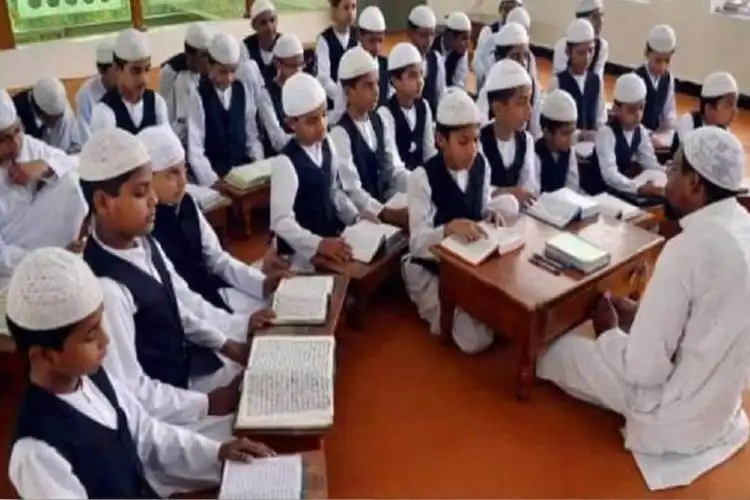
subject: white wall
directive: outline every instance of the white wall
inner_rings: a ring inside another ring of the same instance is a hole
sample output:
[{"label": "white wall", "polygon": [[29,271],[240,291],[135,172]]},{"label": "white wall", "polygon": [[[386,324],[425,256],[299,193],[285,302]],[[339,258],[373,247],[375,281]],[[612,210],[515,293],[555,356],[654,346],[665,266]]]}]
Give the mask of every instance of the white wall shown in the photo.
[{"label": "white wall", "polygon": [[[52,76],[60,78],[73,78],[95,74],[95,48],[102,36],[84,37],[31,44],[14,49],[0,52],[0,88],[32,85],[39,77]],[[282,12],[279,17],[279,31],[295,33],[303,43],[314,42],[316,35],[325,28],[328,23],[327,10],[309,12],[289,13]],[[187,24],[155,28],[147,31],[153,56],[152,61],[155,66],[181,50]],[[250,32],[249,20],[241,19],[214,22],[215,29],[235,36],[242,39]]]},{"label": "white wall", "polygon": [[[646,36],[653,24],[668,23],[676,30],[679,44],[672,66],[673,73],[679,78],[700,83],[708,73],[721,70],[733,73],[743,93],[750,94],[750,67],[746,50],[750,50],[750,19],[735,18],[710,12],[711,0],[604,0],[605,12],[603,35],[610,44],[610,60],[615,63],[632,66],[640,64]],[[572,19],[577,0],[525,0],[525,6],[532,17],[532,40],[535,44],[551,48],[564,33],[566,26]],[[495,20],[497,11],[498,0],[476,0],[465,2],[454,0],[428,0],[438,15],[444,15],[454,10],[466,9],[471,18],[479,21]]]}]

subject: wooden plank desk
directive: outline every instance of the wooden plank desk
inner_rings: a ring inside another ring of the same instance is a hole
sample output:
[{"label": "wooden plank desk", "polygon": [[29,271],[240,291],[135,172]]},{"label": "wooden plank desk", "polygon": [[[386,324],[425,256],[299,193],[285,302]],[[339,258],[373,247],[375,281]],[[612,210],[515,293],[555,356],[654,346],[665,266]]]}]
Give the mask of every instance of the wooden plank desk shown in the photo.
[{"label": "wooden plank desk", "polygon": [[242,235],[248,238],[252,232],[252,211],[259,208],[268,208],[270,200],[270,182],[263,183],[245,190],[239,189],[221,180],[218,186],[219,191],[231,199],[235,207],[235,212],[240,222]]},{"label": "wooden plank desk", "polygon": [[228,221],[228,213],[233,201],[227,197],[223,196],[216,202],[203,209],[203,212],[210,225],[214,228],[223,247],[226,242]]},{"label": "wooden plank desk", "polygon": [[491,259],[479,266],[472,266],[439,247],[433,248],[440,261],[441,334],[450,338],[455,308],[459,307],[497,332],[515,337],[519,350],[516,391],[520,399],[528,399],[533,385],[536,359],[541,347],[587,319],[594,299],[603,291],[609,290],[618,295],[630,295],[641,290],[647,281],[648,270],[656,259],[664,240],[659,236],[627,223],[601,216],[592,221],[574,226],[571,230],[611,254],[611,264],[606,268],[587,276],[571,271],[557,276],[530,263],[528,259],[535,253],[543,251],[545,242],[560,231],[528,216],[523,216],[513,225],[524,234],[525,246],[513,253]]}]

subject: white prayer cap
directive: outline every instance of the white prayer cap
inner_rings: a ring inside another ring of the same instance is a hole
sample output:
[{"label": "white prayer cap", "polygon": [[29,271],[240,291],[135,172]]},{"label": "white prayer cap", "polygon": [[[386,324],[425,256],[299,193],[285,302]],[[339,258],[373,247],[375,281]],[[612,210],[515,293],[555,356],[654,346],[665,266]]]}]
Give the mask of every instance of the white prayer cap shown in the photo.
[{"label": "white prayer cap", "polygon": [[367,31],[379,33],[386,31],[386,22],[383,13],[379,7],[375,6],[367,6],[360,14],[358,22],[358,27]]},{"label": "white prayer cap", "polygon": [[112,64],[113,60],[114,42],[110,39],[104,39],[97,45],[96,50],[96,64]]},{"label": "white prayer cap", "polygon": [[53,117],[62,115],[65,111],[67,106],[67,99],[65,87],[59,79],[53,78],[42,78],[36,82],[31,91],[34,101],[43,113]]},{"label": "white prayer cap", "polygon": [[704,178],[714,184],[730,191],[742,191],[746,159],[742,143],[730,132],[717,126],[704,126],[690,132],[683,142],[683,154],[688,163]]},{"label": "white prayer cap", "polygon": [[429,28],[433,29],[436,27],[437,23],[436,17],[433,10],[429,6],[421,4],[423,5],[418,5],[412,9],[408,17],[408,21],[420,28]]},{"label": "white prayer cap", "polygon": [[7,304],[7,315],[12,322],[25,329],[33,331],[53,330],[62,327],[76,324],[96,311],[103,304],[103,294],[97,278],[82,258],[64,249],[56,247],[48,247],[34,250],[28,253],[14,270],[8,287]]},{"label": "white prayer cap", "polygon": [[17,112],[14,103],[6,90],[0,88],[0,131],[7,129],[15,123],[17,119]]},{"label": "white prayer cap", "polygon": [[115,55],[120,59],[127,62],[137,61],[147,59],[151,57],[150,49],[146,36],[140,31],[133,29],[127,29],[120,32],[116,38],[113,50]]},{"label": "white prayer cap", "polygon": [[273,53],[276,58],[283,59],[299,56],[304,54],[304,50],[300,40],[296,35],[290,34],[283,34],[277,39],[273,49]]},{"label": "white prayer cap", "polygon": [[146,127],[145,129],[138,133],[137,137],[145,147],[151,160],[152,170],[155,172],[163,171],[185,161],[185,151],[179,139],[171,128],[165,125]]},{"label": "white prayer cap", "polygon": [[630,104],[639,102],[645,100],[647,93],[647,88],[642,78],[635,73],[631,72],[619,76],[616,81],[614,87],[614,100],[618,102]]},{"label": "white prayer cap", "polygon": [[506,18],[506,22],[511,23],[509,22],[517,23],[523,26],[528,31],[531,26],[531,19],[529,14],[527,10],[523,7],[519,6],[520,7],[516,7],[509,12]]},{"label": "white prayer cap", "polygon": [[188,26],[185,36],[185,43],[191,47],[198,50],[203,51],[207,49],[212,39],[213,34],[208,24],[203,22],[196,22]]},{"label": "white prayer cap", "polygon": [[445,26],[453,31],[462,32],[467,32],[471,31],[471,22],[468,16],[463,12],[458,11],[450,14],[446,19]]},{"label": "white prayer cap", "polygon": [[241,54],[239,43],[235,37],[225,33],[217,33],[212,39],[209,45],[208,50],[209,54],[214,60],[220,64],[231,65],[238,64],[240,60]]},{"label": "white prayer cap", "polygon": [[736,80],[730,73],[724,72],[716,72],[708,75],[703,83],[701,91],[701,97],[709,98],[722,96],[730,94],[738,94],[739,92],[738,86]]},{"label": "white prayer cap", "polygon": [[531,78],[527,70],[517,62],[511,59],[504,59],[495,63],[490,70],[485,85],[487,92],[509,89],[525,86],[531,86],[532,82]]},{"label": "white prayer cap", "polygon": [[81,180],[91,182],[98,182],[116,178],[150,162],[149,154],[142,142],[135,136],[121,128],[109,128],[94,132],[85,143],[79,156],[79,175]]},{"label": "white prayer cap", "polygon": [[324,89],[317,79],[305,72],[299,72],[288,79],[284,84],[282,88],[282,104],[285,115],[292,118],[304,115],[313,111],[326,103],[326,95]]},{"label": "white prayer cap", "polygon": [[604,6],[602,0],[579,0],[574,12],[577,14],[585,13],[597,10],[603,10]]},{"label": "white prayer cap", "polygon": [[256,19],[260,15],[265,12],[276,12],[276,7],[272,2],[268,0],[255,0],[252,5],[250,12],[251,21]]},{"label": "white prayer cap", "polygon": [[529,37],[527,29],[519,23],[512,22],[508,22],[500,28],[497,33],[493,35],[493,39],[495,46],[506,47],[529,44]]},{"label": "white prayer cap", "polygon": [[570,23],[566,31],[566,42],[573,44],[582,43],[594,41],[596,37],[594,28],[590,21],[586,19],[576,19]]},{"label": "white prayer cap", "polygon": [[665,24],[661,24],[653,27],[650,31],[648,37],[648,46],[657,53],[669,53],[675,50],[677,42],[676,38],[676,34],[674,30],[671,26]]},{"label": "white prayer cap", "polygon": [[462,89],[458,87],[453,87],[447,90],[437,106],[436,120],[438,124],[450,127],[458,127],[482,123],[482,118],[478,109],[473,99]]},{"label": "white prayer cap", "polygon": [[391,71],[413,65],[421,65],[423,61],[423,58],[419,51],[412,43],[406,42],[400,42],[392,48],[388,55],[388,70]]},{"label": "white prayer cap", "polygon": [[578,115],[576,102],[568,92],[560,89],[555,89],[547,93],[542,103],[541,115],[551,120],[559,122],[576,122]]},{"label": "white prayer cap", "polygon": [[355,46],[347,51],[342,57],[339,66],[338,77],[340,81],[353,79],[367,74],[373,72],[378,72],[379,68],[377,61],[365,49],[360,46]]}]

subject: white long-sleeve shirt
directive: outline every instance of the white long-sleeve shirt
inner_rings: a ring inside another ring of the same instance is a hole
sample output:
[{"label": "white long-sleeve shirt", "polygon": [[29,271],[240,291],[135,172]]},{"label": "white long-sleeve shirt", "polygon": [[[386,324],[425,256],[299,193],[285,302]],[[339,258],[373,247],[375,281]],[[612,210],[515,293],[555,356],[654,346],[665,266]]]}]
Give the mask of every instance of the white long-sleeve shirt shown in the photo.
[{"label": "white long-sleeve shirt", "polygon": [[667,129],[674,128],[677,120],[677,113],[675,87],[675,82],[674,77],[670,72],[666,76],[658,77],[651,74],[648,70],[648,65],[647,62],[644,66],[649,81],[645,82],[647,86],[649,85],[656,91],[659,87],[661,78],[668,78],[669,80],[665,101],[660,118],[661,127]]},{"label": "white long-sleeve shirt", "polygon": [[[597,157],[603,180],[611,188],[624,193],[635,194],[640,186],[637,181],[626,176],[619,172],[615,153],[616,139],[614,132],[609,126],[602,126],[597,130],[594,143]],[[634,159],[644,170],[649,169],[663,170],[656,157],[653,145],[646,129],[642,125],[638,125],[640,128],[641,140]],[[628,144],[632,144],[635,129],[622,131]]]},{"label": "white long-sleeve shirt", "polygon": [[[334,78],[331,77],[331,66],[329,46],[326,40],[323,36],[317,36],[315,51],[317,62],[317,78],[323,87],[328,97],[332,100],[336,98],[338,79],[338,75],[334,75]],[[346,52],[353,30],[349,29],[344,33],[340,33],[334,29],[333,31],[336,37]]]},{"label": "white long-sleeve shirt", "polygon": [[[607,104],[605,98],[603,86],[600,86],[599,98],[597,102],[596,119],[596,129],[600,128],[607,122],[608,116]],[[570,74],[577,84],[582,96],[584,96],[586,79],[588,74],[587,72],[582,75],[576,75],[571,72]],[[560,87],[557,74],[555,74],[550,76],[548,92],[549,92]],[[578,111],[579,115],[583,111],[579,109]]]},{"label": "white long-sleeve shirt", "polygon": [[88,125],[91,121],[93,110],[107,91],[102,82],[101,77],[97,75],[87,80],[78,90],[75,97],[77,114]]},{"label": "white long-sleeve shirt", "polygon": [[428,52],[425,56],[422,64],[424,79],[425,81],[433,76],[429,74],[429,67],[428,58],[433,56],[429,54],[434,53],[437,57],[436,66],[437,70],[435,86],[436,92],[436,102],[439,102],[444,94],[446,89],[445,60],[443,56],[438,52]]},{"label": "white long-sleeve shirt", "polygon": [[[438,152],[435,144],[435,138],[431,108],[425,103],[426,114],[425,117],[425,126],[421,144],[416,144],[413,146],[422,148],[423,156],[425,162],[434,156]],[[396,131],[395,119],[389,107],[385,105],[380,107],[377,111],[384,123],[384,126],[394,134],[394,143]],[[417,109],[413,106],[409,108],[399,107],[412,132],[416,126],[417,118]]]},{"label": "white long-sleeve shirt", "polygon": [[[103,102],[99,102],[94,107],[90,124],[90,129],[92,133],[99,130],[110,128],[116,128],[117,124],[115,115],[111,108]],[[158,92],[154,92],[154,103],[156,119],[156,125],[170,125],[169,115],[166,103],[162,97]],[[142,98],[137,103],[133,103],[123,100],[123,103],[135,125],[139,127],[143,120],[144,112],[144,102]]]},{"label": "white long-sleeve shirt", "polygon": [[[539,174],[537,167],[534,140],[530,133],[525,132],[526,140],[526,152],[521,170],[519,174],[518,186],[533,194],[538,195],[540,191],[539,178]],[[504,165],[508,168],[512,165],[516,154],[516,144],[515,135],[508,140],[502,140],[496,139],[497,146],[500,154],[503,160]],[[501,166],[492,165],[488,160],[487,156],[481,148],[481,141],[480,143],[480,153],[484,155],[487,164],[491,168],[501,168]]]},{"label": "white long-sleeve shirt", "polygon": [[[559,39],[554,46],[553,59],[553,70],[555,74],[565,70],[568,65],[569,58],[567,54],[567,39],[564,37]],[[593,64],[593,71],[603,79],[605,67],[609,57],[609,45],[606,39],[599,37],[600,45],[600,49],[599,56]]]},{"label": "white long-sleeve shirt", "polygon": [[685,140],[686,136],[695,129],[694,124],[693,116],[691,112],[689,112],[682,115],[676,125],[676,130],[678,137],[681,142]]}]

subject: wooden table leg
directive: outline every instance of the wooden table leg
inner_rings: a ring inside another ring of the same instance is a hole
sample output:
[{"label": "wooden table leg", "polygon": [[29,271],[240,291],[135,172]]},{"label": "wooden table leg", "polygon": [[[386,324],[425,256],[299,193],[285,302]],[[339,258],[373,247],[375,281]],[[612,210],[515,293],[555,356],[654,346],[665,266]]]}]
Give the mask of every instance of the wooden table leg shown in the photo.
[{"label": "wooden table leg", "polygon": [[546,322],[546,313],[536,312],[532,314],[531,324],[527,332],[518,339],[518,357],[517,387],[516,394],[517,398],[521,400],[528,400],[531,396],[535,379],[535,370],[539,349],[541,335],[544,330]]}]

